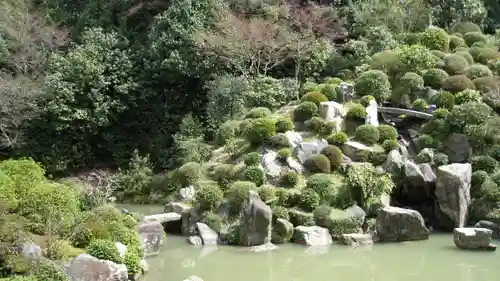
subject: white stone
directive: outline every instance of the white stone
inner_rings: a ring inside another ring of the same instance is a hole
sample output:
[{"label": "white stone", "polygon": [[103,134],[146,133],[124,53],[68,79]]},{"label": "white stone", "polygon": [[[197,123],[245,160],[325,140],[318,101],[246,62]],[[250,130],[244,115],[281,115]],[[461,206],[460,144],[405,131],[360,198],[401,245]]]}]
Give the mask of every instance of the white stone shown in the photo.
[{"label": "white stone", "polygon": [[292,131],[288,131],[284,133],[287,138],[291,148],[295,148],[296,147],[301,143],[303,142],[303,139],[299,132]]},{"label": "white stone", "polygon": [[329,122],[335,122],[336,124],[336,128],[335,128],[337,132],[342,130],[343,124],[343,119],[346,115],[346,111],[343,105],[333,101],[327,101],[329,102],[324,102],[320,103],[320,109],[319,107],[321,117],[326,121]]},{"label": "white stone", "polygon": [[369,103],[365,110],[367,114],[366,118],[365,119],[365,124],[369,124],[374,126],[378,126],[379,125],[378,116],[378,105],[377,103],[373,98]]},{"label": "white stone", "polygon": [[489,229],[485,228],[474,228],[463,227],[459,228],[454,228],[454,242],[456,246],[461,249],[470,249],[495,250],[496,246],[493,244],[491,244],[491,238],[493,231]]},{"label": "white stone", "polygon": [[115,242],[115,246],[117,249],[121,258],[124,259],[127,252],[127,246],[120,242]]}]

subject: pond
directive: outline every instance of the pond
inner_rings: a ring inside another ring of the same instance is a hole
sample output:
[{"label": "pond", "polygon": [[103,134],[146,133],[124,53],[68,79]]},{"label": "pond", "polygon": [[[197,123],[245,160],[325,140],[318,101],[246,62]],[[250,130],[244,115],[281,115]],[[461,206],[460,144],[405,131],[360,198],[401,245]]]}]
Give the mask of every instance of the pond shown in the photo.
[{"label": "pond", "polygon": [[[141,280],[146,281],[181,281],[192,275],[199,276],[205,281],[376,281],[498,281],[500,277],[500,252],[472,252],[455,249],[451,234],[434,234],[426,241],[380,244],[369,247],[352,248],[340,245],[335,245],[324,248],[309,248],[294,244],[282,244],[276,251],[261,253],[250,252],[246,247],[216,246],[195,247],[188,244],[185,237],[169,235],[160,255],[148,259],[151,271]],[[130,207],[130,210],[148,213],[161,212],[161,207]],[[494,242],[500,246],[500,241]]]}]

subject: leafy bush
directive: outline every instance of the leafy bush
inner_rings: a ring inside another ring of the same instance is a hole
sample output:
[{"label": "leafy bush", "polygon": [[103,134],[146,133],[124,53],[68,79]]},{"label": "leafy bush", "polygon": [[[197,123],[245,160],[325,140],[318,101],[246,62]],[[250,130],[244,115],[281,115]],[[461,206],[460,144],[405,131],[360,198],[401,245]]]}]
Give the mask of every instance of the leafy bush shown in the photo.
[{"label": "leafy bush", "polygon": [[114,241],[101,239],[96,239],[91,241],[86,250],[88,254],[99,259],[107,260],[116,263],[121,264],[123,259],[122,259]]},{"label": "leafy bush", "polygon": [[500,58],[500,54],[499,53],[496,49],[492,48],[482,47],[474,47],[469,49],[469,53],[471,54],[474,59],[475,62],[486,65],[491,60],[499,59]]},{"label": "leafy bush", "polygon": [[308,120],[317,114],[318,110],[318,106],[313,102],[307,101],[309,102],[304,102],[298,105],[295,109],[293,113],[293,117],[294,121],[301,122]]},{"label": "leafy bush", "polygon": [[303,210],[308,211],[313,211],[320,205],[321,199],[320,195],[318,193],[311,189],[304,189],[300,195],[300,198],[299,205]]},{"label": "leafy bush", "polygon": [[332,212],[332,208],[328,205],[320,205],[315,211],[314,209],[313,215],[316,226],[317,225],[321,227],[329,228],[330,224],[330,217]]},{"label": "leafy bush", "polygon": [[387,152],[387,153],[395,149],[397,149],[399,148],[399,144],[397,140],[393,139],[386,139],[382,144],[382,146],[385,152]]},{"label": "leafy bush", "polygon": [[287,136],[283,133],[278,133],[270,138],[267,143],[270,146],[278,149],[290,147],[290,142]]},{"label": "leafy bush", "polygon": [[442,91],[437,94],[432,98],[432,102],[439,108],[443,108],[451,110],[454,107],[455,103],[455,96],[449,92],[445,91]]},{"label": "leafy bush", "polygon": [[276,124],[276,132],[279,133],[284,133],[288,131],[293,131],[294,129],[294,125],[293,121],[289,118],[285,117],[281,117],[277,119]]},{"label": "leafy bush", "polygon": [[258,194],[261,200],[269,204],[268,202],[273,202],[276,198],[276,189],[274,186],[270,185],[262,185],[258,190]]},{"label": "leafy bush", "polygon": [[231,120],[224,123],[220,126],[216,133],[215,140],[216,144],[221,146],[227,144],[228,140],[235,138],[240,132],[240,128],[239,127],[241,123],[241,122],[235,120]]},{"label": "leafy bush", "polygon": [[[321,89],[321,93],[329,99],[327,100],[334,101],[338,99],[337,89],[338,84],[325,84],[323,88]],[[340,78],[339,80],[341,81]]]},{"label": "leafy bush", "polygon": [[0,162],[0,171],[1,171],[12,180],[17,193],[21,196],[26,192],[32,188],[45,180],[45,170],[37,163],[31,159],[18,159],[20,160],[9,159]]},{"label": "leafy bush", "polygon": [[247,167],[244,171],[243,177],[245,181],[253,182],[256,186],[260,186],[264,184],[266,177],[264,172],[260,167],[254,166],[249,166],[251,167]]},{"label": "leafy bush", "polygon": [[322,173],[326,173],[330,172],[331,168],[331,165],[328,158],[325,155],[321,154],[317,154],[319,155],[314,155],[309,158],[305,161],[304,165],[309,171],[314,173],[318,172]]},{"label": "leafy bush", "polygon": [[482,100],[482,96],[480,92],[476,90],[468,89],[464,90],[455,94],[455,101],[458,105],[471,102],[481,102]]},{"label": "leafy bush", "polygon": [[243,203],[249,196],[250,190],[257,190],[255,183],[247,181],[237,181],[232,184],[227,192],[226,196],[231,206],[232,214],[238,214],[241,209]]},{"label": "leafy bush", "polygon": [[449,47],[450,42],[450,38],[448,36],[447,32],[440,28],[433,27],[426,29],[421,35],[420,40],[421,44],[431,50],[434,50],[447,51]]},{"label": "leafy bush", "polygon": [[370,164],[357,164],[350,167],[347,173],[346,183],[353,197],[361,208],[365,208],[370,201],[376,199],[384,193],[389,194],[393,188],[394,184],[389,175],[382,170]]},{"label": "leafy bush", "polygon": [[275,222],[278,218],[279,219],[289,220],[290,218],[289,214],[288,209],[282,206],[273,206],[271,207],[273,215],[273,219]]},{"label": "leafy bush", "polygon": [[336,193],[336,185],[332,176],[328,174],[319,173],[311,176],[307,179],[306,189],[311,189],[315,191],[320,197],[322,203],[329,204],[333,199]]},{"label": "leafy bush", "polygon": [[218,215],[217,214],[210,211],[206,211],[205,213],[204,211],[201,217],[201,222],[206,224],[208,226],[213,230],[219,233],[222,227],[223,219]]},{"label": "leafy bush", "polygon": [[258,118],[252,120],[250,124],[246,127],[245,134],[246,139],[253,145],[260,145],[266,141],[272,136],[276,134],[276,128],[274,120],[269,118]]},{"label": "leafy bush", "polygon": [[374,100],[375,98],[371,95],[365,95],[367,96],[362,96],[360,100],[360,104],[364,106],[365,107],[367,107],[369,105],[370,101]]},{"label": "leafy bush", "polygon": [[481,64],[472,64],[474,65],[470,65],[466,70],[465,68],[465,75],[472,80],[476,79],[476,78],[488,76],[493,76],[493,74],[490,69],[486,66]]},{"label": "leafy bush", "polygon": [[312,117],[310,121],[308,123],[308,127],[310,131],[316,134],[322,133],[321,132],[325,124],[325,120],[323,118],[314,116],[316,117]]},{"label": "leafy bush", "polygon": [[377,127],[376,127],[372,125],[366,124],[358,127],[355,134],[356,139],[368,145],[372,145],[378,142],[380,135],[378,130]]},{"label": "leafy bush", "polygon": [[415,73],[409,72],[407,72],[400,78],[399,83],[399,88],[404,90],[404,92],[408,94],[412,94],[421,89],[424,87],[424,82],[423,78],[419,75]]},{"label": "leafy bush", "polygon": [[469,32],[481,32],[481,28],[476,24],[472,22],[459,22],[454,25],[453,25],[451,29],[452,33],[458,33],[463,35]]},{"label": "leafy bush", "polygon": [[337,77],[327,77],[324,79],[324,83],[337,86],[338,85],[340,85],[343,81],[343,80]]},{"label": "leafy bush", "polygon": [[303,84],[300,90],[301,97],[307,93],[317,91],[318,85],[316,83],[309,81]]},{"label": "leafy bush", "polygon": [[293,188],[294,187],[298,184],[299,178],[298,172],[292,171],[291,170],[284,173],[281,178],[281,182],[282,186],[289,188]]},{"label": "leafy bush", "polygon": [[12,210],[14,210],[17,206],[18,201],[17,201],[14,182],[4,173],[0,170],[0,212]]},{"label": "leafy bush", "polygon": [[277,156],[278,160],[285,162],[290,156],[291,158],[292,152],[290,148],[289,148],[283,148],[279,150],[278,149]]},{"label": "leafy bush", "polygon": [[474,60],[471,54],[467,51],[458,51],[457,50],[456,55],[463,56],[461,57],[465,58],[469,65],[473,64],[474,62]]},{"label": "leafy bush", "polygon": [[61,270],[60,266],[49,260],[44,260],[37,264],[37,268],[35,273],[34,274],[35,280],[40,281],[46,281],[44,280],[51,281],[69,281],[70,279],[66,273],[62,270]]},{"label": "leafy bush", "polygon": [[442,51],[436,50],[432,50],[431,52],[436,58],[437,56],[437,60],[442,60],[446,55],[447,57],[447,53],[446,53]]},{"label": "leafy bush", "polygon": [[385,72],[387,73],[391,70],[392,70],[396,67],[398,60],[398,58],[395,52],[391,51],[381,51],[383,52],[376,53],[372,55],[369,61],[370,65],[371,65],[372,69],[380,70]]},{"label": "leafy bush", "polygon": [[384,124],[380,125],[377,128],[379,132],[379,141],[382,142],[386,140],[393,139],[397,139],[398,133],[396,129],[392,126]]},{"label": "leafy bush", "polygon": [[339,168],[341,163],[342,163],[342,151],[337,147],[332,145],[328,145],[322,149],[321,154],[325,155],[329,160],[331,165],[331,168],[334,170]]},{"label": "leafy bush", "polygon": [[339,132],[331,135],[326,139],[328,143],[328,144],[338,146],[340,146],[344,144],[348,141],[348,135],[343,132]]},{"label": "leafy bush", "polygon": [[134,250],[127,250],[123,262],[127,268],[127,273],[131,275],[138,274],[141,269],[141,258],[138,252]]},{"label": "leafy bush", "polygon": [[444,65],[444,69],[448,74],[453,75],[463,74],[465,70],[468,66],[468,61],[462,56],[455,54],[451,54],[443,59]]},{"label": "leafy bush", "polygon": [[224,197],[223,192],[217,184],[204,184],[197,190],[196,195],[196,200],[200,205],[203,208],[207,210],[214,210],[222,201]]},{"label": "leafy bush", "polygon": [[423,76],[424,84],[425,86],[429,86],[432,88],[436,89],[440,89],[442,86],[444,82],[449,75],[444,70],[435,68],[434,69],[430,69],[424,72]]},{"label": "leafy bush", "polygon": [[255,152],[251,152],[246,155],[245,154],[244,164],[248,166],[258,166],[260,163],[261,158],[259,153]]},{"label": "leafy bush", "polygon": [[484,76],[486,77],[481,77],[474,79],[473,83],[474,83],[476,89],[482,93],[487,94],[491,92],[496,92],[500,89],[499,84],[499,82],[494,77],[490,76]]},{"label": "leafy bush", "polygon": [[76,248],[72,246],[70,241],[66,240],[55,240],[50,242],[44,252],[44,256],[53,260],[68,260],[73,258],[84,252],[84,250]]},{"label": "leafy bush", "polygon": [[417,73],[421,73],[428,69],[434,68],[436,61],[434,55],[428,49],[423,46],[419,45],[403,45],[395,50],[396,53],[399,59],[398,67],[397,68],[397,72],[401,73],[412,72]]},{"label": "leafy bush", "polygon": [[198,163],[192,162],[190,162],[185,164],[178,168],[177,173],[178,176],[181,183],[184,187],[191,185],[198,181],[201,175],[201,165]]},{"label": "leafy bush", "polygon": [[433,117],[437,119],[445,119],[450,115],[450,111],[446,108],[437,108],[433,113]]},{"label": "leafy bush", "polygon": [[464,34],[463,38],[465,42],[469,47],[478,42],[485,43],[486,43],[487,39],[487,37],[483,34],[480,32],[468,32]]},{"label": "leafy bush", "polygon": [[466,103],[454,107],[447,119],[449,123],[457,128],[465,128],[465,126],[476,125],[483,123],[486,119],[492,115],[492,110],[487,104],[480,102],[478,103],[472,102]]},{"label": "leafy bush", "polygon": [[434,148],[436,147],[436,143],[435,139],[431,136],[426,134],[421,134],[416,140],[419,149],[428,148]]},{"label": "leafy bush", "polygon": [[412,104],[411,108],[417,111],[426,111],[428,107],[428,106],[427,102],[423,99],[416,99]]},{"label": "leafy bush", "polygon": [[365,118],[367,114],[365,108],[360,104],[352,104],[349,109],[349,110],[346,115],[346,118],[349,119],[360,120]]},{"label": "leafy bush", "polygon": [[222,186],[228,186],[226,185],[235,178],[234,167],[234,165],[230,164],[222,164],[216,166],[211,174],[211,178]]},{"label": "leafy bush", "polygon": [[379,103],[388,99],[391,93],[391,85],[389,81],[388,76],[383,72],[379,70],[370,70],[361,74],[359,78],[356,81],[354,86],[356,94],[360,96],[370,95],[374,96]]},{"label": "leafy bush", "polygon": [[446,79],[443,84],[443,89],[452,93],[457,93],[461,91],[463,91],[467,89],[475,89],[475,85],[474,84],[467,76],[463,75],[454,75],[456,76],[451,76]]},{"label": "leafy bush", "polygon": [[459,47],[465,46],[466,44],[464,39],[460,37],[452,35],[450,36],[449,37],[449,49],[453,51],[454,50]]},{"label": "leafy bush", "polygon": [[319,106],[321,102],[327,102],[328,100],[328,98],[326,96],[319,92],[310,92],[306,94],[301,98],[302,103],[303,102],[312,102],[316,104],[316,106]]},{"label": "leafy bush", "polygon": [[269,117],[273,114],[272,113],[268,108],[262,107],[252,108],[245,116],[245,119],[253,119]]},{"label": "leafy bush", "polygon": [[480,194],[480,190],[481,186],[488,178],[488,173],[484,171],[480,170],[479,170],[472,172],[471,181],[471,195],[473,198],[477,198]]},{"label": "leafy bush", "polygon": [[443,153],[437,153],[436,152],[434,161],[435,165],[440,166],[449,164],[449,158],[447,154]]},{"label": "leafy bush", "polygon": [[479,156],[475,156],[471,158],[471,162],[473,170],[473,171],[477,171],[481,170],[486,172],[489,173],[493,173],[496,169],[498,166],[498,162],[493,158],[487,155],[483,155]]}]

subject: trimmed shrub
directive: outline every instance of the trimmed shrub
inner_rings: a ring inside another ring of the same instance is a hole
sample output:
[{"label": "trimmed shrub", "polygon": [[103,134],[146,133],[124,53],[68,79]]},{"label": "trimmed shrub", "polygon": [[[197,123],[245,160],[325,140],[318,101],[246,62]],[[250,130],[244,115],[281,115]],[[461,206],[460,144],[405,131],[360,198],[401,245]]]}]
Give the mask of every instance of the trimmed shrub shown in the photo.
[{"label": "trimmed shrub", "polygon": [[288,209],[282,206],[272,206],[271,208],[273,216],[273,220],[275,221],[278,219],[290,220]]},{"label": "trimmed shrub", "polygon": [[320,205],[321,199],[320,195],[318,193],[311,189],[304,189],[300,195],[299,204],[300,208],[301,208],[305,211],[306,211],[310,212],[315,210]]},{"label": "trimmed shrub", "polygon": [[325,84],[323,88],[321,89],[321,93],[329,99],[327,100],[334,101],[338,99],[337,89],[338,84]]},{"label": "trimmed shrub", "polygon": [[329,144],[331,145],[340,146],[344,144],[348,141],[348,135],[343,132],[339,132],[331,135],[326,139]]},{"label": "trimmed shrub", "polygon": [[361,74],[359,78],[356,81],[354,86],[356,94],[360,96],[371,95],[375,97],[378,102],[382,102],[388,99],[391,93],[391,85],[389,81],[388,76],[383,72],[379,70],[370,70]]},{"label": "trimmed shrub", "polygon": [[201,166],[199,163],[193,162],[189,162],[185,164],[178,168],[177,173],[178,178],[184,188],[191,185],[198,181],[201,175]]},{"label": "trimmed shrub", "polygon": [[399,86],[400,90],[406,94],[413,94],[424,87],[424,82],[423,78],[419,75],[415,73],[410,72],[406,72],[400,79],[399,82]]},{"label": "trimmed shrub", "polygon": [[452,36],[449,36],[449,49],[453,51],[454,50],[459,47],[466,46],[465,40],[462,38],[454,35],[450,35]]},{"label": "trimmed shrub", "polygon": [[472,80],[476,79],[476,78],[488,76],[493,76],[493,74],[490,69],[486,66],[481,64],[474,64],[470,66],[465,70],[465,75]]},{"label": "trimmed shrub", "polygon": [[207,183],[202,185],[196,192],[196,200],[200,205],[204,209],[209,210],[213,210],[221,203],[224,198],[223,192],[217,184],[211,184]]},{"label": "trimmed shrub", "polygon": [[369,64],[371,65],[372,69],[383,71],[386,73],[395,68],[397,64],[398,60],[396,53],[390,50],[386,51],[383,51],[372,55],[369,60]]},{"label": "trimmed shrub", "polygon": [[258,194],[261,200],[266,203],[269,204],[275,200],[276,198],[276,189],[274,186],[270,185],[262,185],[258,190]]},{"label": "trimmed shrub", "polygon": [[326,96],[319,92],[310,92],[306,94],[301,98],[302,103],[303,102],[312,102],[318,106],[319,106],[321,102],[325,102],[329,100],[328,99]]},{"label": "trimmed shrub", "polygon": [[476,198],[478,194],[474,194],[473,190],[474,191],[479,191],[480,186],[488,179],[488,173],[485,171],[479,170],[472,172],[471,181],[471,196],[474,198]]},{"label": "trimmed shrub", "polygon": [[478,42],[482,43],[486,43],[487,41],[487,37],[483,34],[481,32],[477,32],[468,32],[464,34],[463,38],[465,42],[469,47]]},{"label": "trimmed shrub", "polygon": [[303,122],[310,119],[317,114],[318,110],[318,106],[313,102],[307,101],[309,102],[304,102],[298,105],[295,109],[293,113],[293,117],[294,121],[301,122]]},{"label": "trimmed shrub", "polygon": [[343,82],[344,82],[343,80],[337,77],[327,77],[324,79],[324,83],[334,85],[336,86],[342,83]]},{"label": "trimmed shrub", "polygon": [[436,147],[436,143],[435,139],[431,136],[427,134],[421,134],[416,140],[418,147],[420,150],[424,148],[434,148]]},{"label": "trimmed shrub", "polygon": [[453,25],[451,29],[452,33],[458,33],[463,35],[469,32],[481,32],[481,28],[476,24],[472,22],[459,22],[454,25]]},{"label": "trimmed shrub", "polygon": [[328,158],[325,155],[321,154],[317,154],[319,155],[314,155],[309,158],[305,161],[304,165],[310,172],[317,173],[326,173],[330,172],[331,169],[331,165]]},{"label": "trimmed shrub", "polygon": [[324,122],[322,127],[319,133],[318,134],[322,136],[327,136],[331,134],[335,131],[337,130],[337,123],[335,122]]},{"label": "trimmed shrub", "polygon": [[482,96],[480,92],[476,90],[468,89],[464,90],[455,94],[455,101],[458,105],[470,102],[481,102],[482,100]]},{"label": "trimmed shrub", "polygon": [[255,152],[251,152],[246,155],[245,156],[244,160],[244,164],[248,166],[258,166],[260,163],[261,157],[259,153]]},{"label": "trimmed shrub", "polygon": [[443,84],[443,89],[452,93],[457,93],[461,91],[463,91],[467,89],[475,89],[475,85],[474,84],[467,76],[463,75],[454,75],[456,76],[451,76],[446,79]]},{"label": "trimmed shrub", "polygon": [[424,81],[424,85],[426,86],[430,86],[431,88],[438,89],[442,88],[442,86],[444,82],[449,76],[444,70],[436,68],[432,69],[430,69],[424,72],[423,76],[422,77]]},{"label": "trimmed shrub", "polygon": [[367,114],[365,108],[360,104],[352,104],[350,107],[348,113],[347,111],[346,117],[347,119],[360,120],[364,120]]},{"label": "trimmed shrub", "polygon": [[282,149],[278,150],[277,155],[278,160],[282,161],[283,162],[287,160],[289,156],[290,158],[292,154],[292,152],[290,148],[280,148]]},{"label": "trimmed shrub", "polygon": [[385,152],[387,152],[387,153],[395,149],[397,149],[399,148],[399,144],[397,140],[393,139],[386,139],[382,144],[382,146]]},{"label": "trimmed shrub", "polygon": [[436,64],[436,60],[434,55],[428,49],[423,46],[419,45],[415,45],[407,46],[409,45],[404,45],[394,51],[397,53],[399,60],[397,71],[399,73],[404,73],[408,72],[421,73],[428,69],[434,68]]},{"label": "trimmed shrub", "polygon": [[124,258],[124,262],[123,262],[127,268],[127,273],[131,275],[134,275],[138,273],[141,269],[141,258],[138,252],[134,250],[127,250],[127,251]]},{"label": "trimmed shrub", "polygon": [[340,165],[342,162],[342,151],[337,147],[332,145],[328,145],[322,149],[321,154],[325,155],[329,160],[331,165],[331,169],[335,170],[340,167]]},{"label": "trimmed shrub", "polygon": [[445,52],[449,49],[450,39],[448,36],[447,32],[440,28],[432,27],[427,29],[421,34],[420,39],[421,44],[431,50],[437,50]]},{"label": "trimmed shrub", "polygon": [[369,105],[370,101],[376,99],[371,95],[367,95],[362,97],[361,96],[360,103],[360,104],[364,106],[365,107],[367,107]]},{"label": "trimmed shrub", "polygon": [[283,133],[278,133],[270,138],[267,143],[270,146],[278,149],[290,147],[290,143],[288,137]]},{"label": "trimmed shrub", "polygon": [[290,170],[289,170],[282,175],[281,180],[281,185],[288,188],[292,188],[296,186],[298,184],[299,176],[297,172]]},{"label": "trimmed shrub", "polygon": [[492,76],[486,76],[484,77],[480,77],[473,80],[476,89],[482,93],[486,94],[492,91],[495,92],[499,90],[500,89],[499,84],[499,82]]},{"label": "trimmed shrub", "polygon": [[12,159],[0,161],[0,170],[13,181],[14,187],[16,189],[16,193],[21,196],[26,192],[35,186],[45,181],[45,171],[40,165],[30,158],[26,159],[25,158],[16,160]]},{"label": "trimmed shrub", "polygon": [[442,59],[446,56],[447,56],[447,53],[446,53],[442,51],[436,50],[432,50],[431,53],[439,59],[441,60]]},{"label": "trimmed shrub", "polygon": [[470,48],[469,51],[472,56],[473,57],[475,62],[486,65],[490,60],[494,60],[500,58],[500,56],[499,52],[495,49],[483,47],[484,48],[475,47],[474,48]]},{"label": "trimmed shrub", "polygon": [[260,145],[266,141],[272,136],[276,134],[276,128],[274,120],[270,118],[257,118],[252,120],[248,126],[246,127],[245,134],[246,139],[250,142],[251,145]]},{"label": "trimmed shrub", "polygon": [[456,75],[464,73],[465,69],[467,68],[469,64],[467,60],[462,56],[455,54],[451,54],[443,59],[444,65],[444,69],[448,74],[452,75]]},{"label": "trimmed shrub", "polygon": [[323,118],[315,116],[316,117],[312,117],[310,121],[308,123],[308,127],[310,131],[316,134],[320,134],[324,126],[325,122],[325,121]]},{"label": "trimmed shrub", "polygon": [[427,102],[423,99],[416,99],[412,104],[412,109],[419,111],[426,111],[428,107],[428,106]]},{"label": "trimmed shrub", "polygon": [[466,126],[482,124],[488,118],[492,116],[493,112],[491,108],[486,104],[482,102],[477,103],[472,102],[466,103],[454,107],[447,119],[448,123],[457,128],[465,128]]},{"label": "trimmed shrub", "polygon": [[300,91],[301,96],[305,95],[307,93],[317,91],[318,85],[316,83],[309,81],[303,84]]},{"label": "trimmed shrub", "polygon": [[377,127],[379,134],[379,141],[382,142],[386,140],[394,139],[395,141],[397,138],[398,134],[397,129],[392,126],[384,124],[382,124]]},{"label": "trimmed shrub", "polygon": [[330,218],[332,211],[333,210],[331,206],[327,205],[320,205],[315,211],[314,209],[313,215],[316,226],[317,225],[321,227],[329,228],[331,219]]},{"label": "trimmed shrub", "polygon": [[329,204],[333,200],[336,193],[336,185],[332,178],[332,176],[328,174],[323,174],[319,173],[313,175],[307,179],[306,189],[310,189],[315,191],[319,195],[321,199],[321,203],[325,203]]},{"label": "trimmed shrub", "polygon": [[250,166],[245,169],[243,175],[244,180],[247,181],[255,183],[255,185],[259,187],[259,186],[263,185],[266,179],[265,173],[264,172],[260,167],[256,166]]},{"label": "trimmed shrub", "polygon": [[449,92],[445,91],[442,91],[437,94],[432,98],[432,102],[439,108],[443,108],[451,110],[454,107],[455,103],[455,96]]},{"label": "trimmed shrub", "polygon": [[474,63],[474,60],[471,54],[467,51],[459,51],[455,53],[455,54],[464,58],[468,63],[470,65]]},{"label": "trimmed shrub", "polygon": [[493,158],[489,156],[485,155],[480,155],[482,156],[475,156],[471,158],[471,162],[473,171],[477,171],[480,170],[484,171],[488,173],[492,173],[496,170],[498,166],[498,162]]},{"label": "trimmed shrub", "polygon": [[216,133],[215,140],[216,144],[222,146],[227,144],[228,140],[232,139],[237,136],[238,133],[240,133],[240,129],[239,127],[241,123],[240,121],[232,120],[224,123],[220,126]]},{"label": "trimmed shrub", "polygon": [[268,108],[262,107],[252,108],[245,116],[245,119],[253,119],[269,117],[273,114],[272,113]]},{"label": "trimmed shrub", "polygon": [[366,124],[358,127],[355,134],[356,139],[368,145],[372,145],[378,142],[378,141],[380,137],[377,127],[376,127],[372,125]]},{"label": "trimmed shrub", "polygon": [[279,133],[283,133],[289,131],[293,131],[294,129],[294,124],[292,120],[290,118],[286,117],[279,117],[276,122],[276,132]]},{"label": "trimmed shrub", "polygon": [[114,241],[101,239],[96,239],[91,241],[86,250],[88,254],[94,257],[99,259],[111,261],[118,264],[122,264],[122,259]]}]

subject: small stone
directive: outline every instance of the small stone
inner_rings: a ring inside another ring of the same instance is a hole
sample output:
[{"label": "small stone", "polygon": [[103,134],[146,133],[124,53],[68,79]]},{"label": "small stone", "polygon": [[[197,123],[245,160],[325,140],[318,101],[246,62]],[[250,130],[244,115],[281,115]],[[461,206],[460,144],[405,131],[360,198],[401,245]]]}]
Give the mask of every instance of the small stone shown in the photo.
[{"label": "small stone", "polygon": [[191,245],[195,245],[198,246],[203,244],[203,242],[201,238],[202,237],[196,236],[191,236],[187,239],[188,241]]},{"label": "small stone", "polygon": [[369,234],[351,233],[353,234],[342,234],[341,239],[342,243],[346,245],[353,246],[364,246],[371,245],[373,244],[373,240],[371,235]]}]

